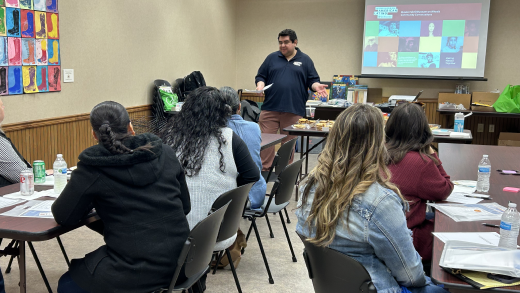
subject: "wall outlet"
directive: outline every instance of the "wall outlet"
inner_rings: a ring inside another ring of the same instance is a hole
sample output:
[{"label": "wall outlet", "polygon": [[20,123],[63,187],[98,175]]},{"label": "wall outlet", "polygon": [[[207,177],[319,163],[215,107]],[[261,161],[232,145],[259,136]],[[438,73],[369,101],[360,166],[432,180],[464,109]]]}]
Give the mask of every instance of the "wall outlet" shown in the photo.
[{"label": "wall outlet", "polygon": [[494,132],[495,131],[495,127],[494,124],[490,124],[489,127],[489,132]]},{"label": "wall outlet", "polygon": [[478,124],[477,132],[484,132],[484,124]]}]

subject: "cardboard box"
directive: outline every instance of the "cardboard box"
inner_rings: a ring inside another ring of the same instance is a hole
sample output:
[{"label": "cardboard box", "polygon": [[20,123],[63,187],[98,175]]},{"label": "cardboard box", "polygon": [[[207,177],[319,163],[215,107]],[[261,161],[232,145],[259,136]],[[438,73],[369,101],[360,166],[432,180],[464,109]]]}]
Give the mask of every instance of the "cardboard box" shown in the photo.
[{"label": "cardboard box", "polygon": [[462,104],[465,108],[469,110],[470,109],[471,101],[471,94],[465,94],[445,93],[439,93],[438,103],[440,104],[445,102],[449,102],[457,105]]},{"label": "cardboard box", "polygon": [[[496,102],[500,95],[500,93],[480,92],[473,92],[472,97],[472,103],[480,103],[485,104],[492,105]],[[478,111],[492,112],[496,112],[494,108],[492,107],[475,106],[471,106],[471,110]]]},{"label": "cardboard box", "polygon": [[499,136],[498,145],[501,146],[515,146],[520,147],[520,133],[515,133],[501,132]]}]

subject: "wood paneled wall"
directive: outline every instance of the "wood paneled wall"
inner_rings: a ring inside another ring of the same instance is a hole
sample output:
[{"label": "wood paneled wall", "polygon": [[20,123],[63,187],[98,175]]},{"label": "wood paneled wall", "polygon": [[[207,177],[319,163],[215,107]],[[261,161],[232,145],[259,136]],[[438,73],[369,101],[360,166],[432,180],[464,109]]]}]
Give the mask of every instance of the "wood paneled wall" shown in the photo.
[{"label": "wood paneled wall", "polygon": [[[513,118],[491,117],[474,115],[465,119],[465,129],[471,130],[473,136],[473,140],[472,144],[487,145],[497,145],[500,132],[520,132],[520,118]],[[433,99],[431,100],[421,100],[421,102],[425,103],[425,110],[429,123],[435,124],[439,124],[444,128],[453,128],[454,120],[454,115],[442,115],[437,112],[438,104],[437,100]],[[478,124],[483,124],[483,132],[478,132]],[[494,125],[494,132],[489,132],[489,125]]]},{"label": "wood paneled wall", "polygon": [[[89,113],[84,114],[74,115],[41,120],[23,122],[3,125],[2,128],[7,136],[11,139],[14,144],[27,161],[31,163],[35,160],[43,160],[46,165],[46,169],[52,169],[52,165],[58,153],[62,153],[68,165],[68,166],[76,166],[79,154],[85,149],[97,143],[92,137],[89,119]],[[127,108],[131,121],[138,119],[139,117],[151,115],[151,105],[140,106]]]},{"label": "wood paneled wall", "polygon": [[[471,130],[473,137],[473,144],[488,145],[497,145],[500,132],[520,132],[520,118],[487,117],[474,115],[465,119],[465,128]],[[424,109],[430,124],[439,124],[444,128],[453,128],[453,115],[442,115],[437,111],[438,107],[438,99],[420,99],[421,102],[425,103]],[[259,96],[258,94],[250,93],[242,93],[241,100],[245,100],[246,99],[258,102],[263,102],[264,98],[263,95]],[[483,132],[478,132],[478,124],[483,124],[484,126]],[[489,125],[494,125],[494,132],[489,132]]]}]

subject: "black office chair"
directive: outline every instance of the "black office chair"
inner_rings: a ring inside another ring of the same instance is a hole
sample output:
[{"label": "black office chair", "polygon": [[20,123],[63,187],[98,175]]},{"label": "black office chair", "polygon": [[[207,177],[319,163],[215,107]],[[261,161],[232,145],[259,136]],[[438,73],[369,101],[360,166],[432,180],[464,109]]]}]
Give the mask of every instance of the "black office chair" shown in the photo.
[{"label": "black office chair", "polygon": [[[196,284],[201,291],[199,280],[209,269],[209,265],[213,255],[213,248],[216,242],[219,230],[226,211],[229,205],[229,203],[220,208],[198,223],[191,231],[180,254],[177,264],[176,270],[168,289],[160,289],[153,292],[156,293],[170,293],[176,291],[182,291],[187,290],[192,293],[191,287]],[[176,283],[183,266],[187,280],[176,286]]]},{"label": "black office chair", "polygon": [[[261,174],[267,182],[265,183],[271,182],[275,182],[281,172],[289,163],[292,154],[295,148],[297,138],[295,138],[289,141],[288,141],[281,146],[278,151],[274,158],[271,166],[270,166],[268,171],[262,171]],[[267,215],[266,214],[266,219],[270,233],[270,237],[274,239],[274,235]],[[287,219],[287,223],[291,223],[288,213],[286,209],[284,209],[285,214]]]},{"label": "black office chair", "polygon": [[[271,191],[270,196],[265,199],[264,203],[261,207],[262,211],[258,211],[246,209],[243,216],[252,222],[246,237],[247,241],[253,228],[255,233],[268,274],[270,283],[274,285],[274,281],[272,277],[262,244],[256,223],[256,218],[265,217],[269,213],[278,213],[280,217],[292,256],[293,262],[297,262],[283,216],[281,211],[288,205],[292,197],[292,193],[303,161],[303,159],[295,162],[285,168],[278,177]],[[242,253],[244,253],[244,249],[242,249]]]},{"label": "black office chair", "polygon": [[[224,216],[217,239],[217,245],[222,241],[224,241],[234,236],[237,232],[247,201],[250,190],[254,183],[249,183],[224,193],[217,198],[213,204],[211,210],[217,210],[226,204],[230,203],[228,208]],[[234,278],[238,292],[242,292],[229,249],[227,247],[223,250],[218,250],[213,252],[218,254],[217,261],[214,268],[213,274],[215,274],[217,268],[223,256],[224,251],[226,253]]]},{"label": "black office chair", "polygon": [[318,246],[307,241],[305,237],[298,234],[304,244],[305,248],[303,254],[309,276],[313,283],[314,291],[318,293],[378,293],[371,280],[371,278],[364,266],[354,259],[342,253],[327,247]]},{"label": "black office chair", "polygon": [[154,81],[154,86],[152,102],[152,119],[149,120],[149,127],[153,130],[149,132],[156,134],[160,133],[166,124],[168,120],[173,114],[168,113],[164,111],[164,103],[159,92],[159,88],[162,86],[166,86],[171,87],[171,84],[165,80],[158,79]]}]

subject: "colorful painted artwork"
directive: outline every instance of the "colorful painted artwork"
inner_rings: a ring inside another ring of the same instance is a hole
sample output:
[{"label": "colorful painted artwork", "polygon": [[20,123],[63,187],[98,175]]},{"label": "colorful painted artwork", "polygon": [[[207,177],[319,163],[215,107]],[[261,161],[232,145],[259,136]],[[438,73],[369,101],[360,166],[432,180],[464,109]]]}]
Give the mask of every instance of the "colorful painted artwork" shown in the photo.
[{"label": "colorful painted artwork", "polygon": [[36,81],[37,87],[39,92],[48,92],[48,67],[46,66],[36,66],[36,77],[37,83]]},{"label": "colorful painted artwork", "polygon": [[29,39],[23,38],[22,41],[22,64],[25,65],[34,65],[36,64],[35,55],[35,39]]},{"label": "colorful painted artwork", "polygon": [[21,36],[24,38],[35,38],[35,24],[34,26],[35,12],[32,10],[21,10]]},{"label": "colorful painted artwork", "polygon": [[47,50],[48,58],[48,65],[60,65],[59,46],[59,40],[53,40],[49,39],[47,40],[48,44]]},{"label": "colorful painted artwork", "polygon": [[59,0],[46,0],[46,11],[49,12],[58,13],[58,6],[57,1]]},{"label": "colorful painted artwork", "polygon": [[8,93],[8,68],[10,67],[0,67],[0,96],[3,95],[7,95]]},{"label": "colorful painted artwork", "polygon": [[6,4],[5,2],[6,7],[10,7],[17,8],[21,7],[19,5],[19,0],[5,0]]},{"label": "colorful painted artwork", "polygon": [[48,66],[48,79],[49,91],[60,91],[61,89],[61,77],[60,66]]},{"label": "colorful painted artwork", "polygon": [[8,51],[9,65],[12,66],[18,66],[22,65],[21,58],[21,38],[8,37]]},{"label": "colorful painted artwork", "polygon": [[10,95],[61,91],[61,71],[59,17],[58,13],[57,0],[0,0],[0,95]]},{"label": "colorful painted artwork", "polygon": [[6,28],[6,8],[4,7],[0,7],[0,36],[5,36],[7,35]]},{"label": "colorful painted artwork", "polygon": [[34,0],[33,2],[34,6],[34,10],[41,11],[46,11],[46,0]]},{"label": "colorful painted artwork", "polygon": [[47,57],[47,39],[36,39],[35,48],[35,52],[36,64],[39,65],[46,65],[48,64]]},{"label": "colorful painted artwork", "polygon": [[37,82],[36,75],[36,66],[24,66],[22,67],[23,79],[24,93],[34,93],[38,92]]},{"label": "colorful painted artwork", "polygon": [[22,73],[22,67],[20,66],[10,66],[8,72],[8,79],[9,95],[19,94],[23,94]]},{"label": "colorful painted artwork", "polygon": [[33,0],[19,0],[19,4],[21,9],[25,9],[32,10],[34,9],[33,4]]},{"label": "colorful painted artwork", "polygon": [[35,11],[35,22],[36,34],[36,38],[47,38],[46,23],[46,14],[45,12]]},{"label": "colorful painted artwork", "polygon": [[47,21],[47,37],[50,39],[59,39],[59,23],[58,14],[54,13],[47,13],[46,19]]},{"label": "colorful painted artwork", "polygon": [[0,66],[8,66],[9,64],[8,52],[7,37],[0,37]]},{"label": "colorful painted artwork", "polygon": [[21,37],[20,24],[20,9],[12,8],[6,8],[6,20],[7,36],[12,37]]}]

